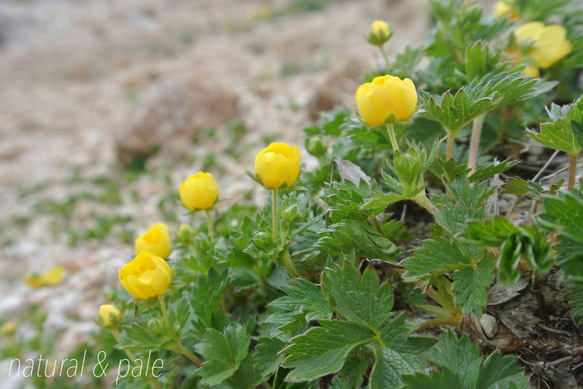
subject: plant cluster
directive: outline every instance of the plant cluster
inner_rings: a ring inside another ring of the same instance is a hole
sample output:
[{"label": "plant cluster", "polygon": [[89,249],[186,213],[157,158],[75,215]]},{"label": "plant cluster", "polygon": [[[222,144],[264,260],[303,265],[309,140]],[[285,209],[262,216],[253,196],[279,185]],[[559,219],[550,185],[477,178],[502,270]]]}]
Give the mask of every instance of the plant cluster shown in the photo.
[{"label": "plant cluster", "polygon": [[[394,33],[387,23],[375,20],[365,38],[381,50],[385,65],[364,75],[366,82],[355,92],[358,114],[341,108],[322,114],[318,122],[304,130],[306,150],[320,162],[316,170],[302,172],[299,148],[275,142],[257,154],[251,178],[271,193],[265,208],[237,205],[218,214],[214,206],[221,201],[219,187],[211,173],[201,172],[186,179],[178,191],[183,205],[191,212],[193,222],[179,227],[174,235],[165,224],[155,224],[135,241],[136,257],[119,270],[119,281],[126,292],[116,291],[99,311],[98,322],[104,329],[95,348],[113,347],[126,353],[135,370],[142,356],[151,354],[165,362],[161,373],[127,374],[115,383],[120,387],[319,388],[525,388],[529,377],[511,356],[484,346],[473,326],[488,309],[488,294],[495,287],[511,288],[526,276],[537,302],[536,316],[549,327],[557,318],[583,316],[583,185],[577,184],[577,164],[583,138],[583,98],[579,79],[583,65],[583,9],[576,1],[519,0],[499,2],[495,17],[488,17],[474,1],[430,0],[435,25],[427,45],[407,48],[390,62],[384,50]],[[546,277],[559,272],[571,310],[557,312],[543,292]],[[550,150],[531,173],[517,157],[516,147]],[[563,153],[566,176],[543,182],[538,178]],[[583,385],[581,363],[572,372]],[[515,201],[502,210],[501,202]]]}]

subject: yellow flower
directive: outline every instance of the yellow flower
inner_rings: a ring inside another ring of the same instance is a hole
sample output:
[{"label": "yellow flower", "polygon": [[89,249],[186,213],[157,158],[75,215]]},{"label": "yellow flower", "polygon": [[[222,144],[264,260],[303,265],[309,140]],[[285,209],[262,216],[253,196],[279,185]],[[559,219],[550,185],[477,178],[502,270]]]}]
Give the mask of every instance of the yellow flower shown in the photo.
[{"label": "yellow flower", "polygon": [[147,251],[164,259],[167,258],[171,251],[171,241],[167,225],[163,223],[159,223],[157,224],[151,225],[146,233],[140,235],[135,241],[135,252],[136,254],[142,251]]},{"label": "yellow flower", "polygon": [[129,263],[123,266],[118,272],[119,281],[126,291],[138,299],[144,300],[163,295],[169,287],[172,277],[172,273],[166,261],[159,257],[146,251],[142,251]]},{"label": "yellow flower", "polygon": [[508,16],[510,20],[515,20],[519,18],[519,13],[514,10],[512,6],[513,4],[513,0],[508,0],[506,1],[503,0],[496,2],[494,12],[495,16],[500,18]]},{"label": "yellow flower", "polygon": [[370,26],[367,37],[368,42],[374,45],[381,46],[389,40],[391,36],[390,26],[386,22],[379,20],[374,20]]},{"label": "yellow flower", "polygon": [[113,330],[117,328],[121,321],[121,315],[119,310],[115,306],[108,304],[104,305],[101,305],[99,309],[98,314],[97,321],[98,325],[105,329],[109,330]]},{"label": "yellow flower", "polygon": [[531,22],[523,25],[514,32],[515,39],[522,44],[533,44],[527,54],[527,56],[533,59],[538,67],[543,68],[547,68],[566,56],[572,51],[572,45],[566,38],[567,31],[563,26],[557,25],[546,25],[541,22]]},{"label": "yellow flower", "polygon": [[35,288],[38,288],[46,286],[50,286],[58,284],[63,281],[65,275],[65,271],[64,267],[60,266],[56,266],[41,275],[34,273],[32,273],[25,275],[24,280],[26,283]]},{"label": "yellow flower", "polygon": [[195,175],[189,176],[179,187],[180,197],[185,207],[191,211],[200,210],[207,210],[214,206],[218,198],[219,192],[218,186],[212,174],[200,172]]},{"label": "yellow flower", "polygon": [[388,75],[384,76],[377,77],[370,83],[365,83],[358,88],[356,92],[356,100],[360,114],[367,125],[379,125],[384,124],[386,119],[393,113],[399,121],[406,119],[414,113],[417,102],[417,94],[415,86],[409,78],[402,79]]},{"label": "yellow flower", "polygon": [[262,185],[269,189],[278,189],[284,187],[290,188],[295,183],[299,176],[300,170],[301,157],[300,152],[297,146],[290,146],[284,143],[271,143],[268,147],[259,152],[256,157],[254,166],[256,174],[261,181]]},{"label": "yellow flower", "polygon": [[2,326],[0,330],[0,334],[7,337],[14,335],[16,331],[16,325],[12,322],[7,322]]},{"label": "yellow flower", "polygon": [[523,72],[524,76],[530,76],[535,78],[539,78],[540,76],[539,68],[536,66],[526,66]]}]

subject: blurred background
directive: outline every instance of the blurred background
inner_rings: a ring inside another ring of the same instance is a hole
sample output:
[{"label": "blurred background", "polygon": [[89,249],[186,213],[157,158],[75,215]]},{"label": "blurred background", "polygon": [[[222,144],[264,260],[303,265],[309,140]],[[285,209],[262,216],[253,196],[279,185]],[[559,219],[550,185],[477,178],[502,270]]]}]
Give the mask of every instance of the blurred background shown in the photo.
[{"label": "blurred background", "polygon": [[[374,18],[388,21],[395,33],[386,49],[391,57],[410,44],[422,44],[429,29],[427,0],[212,0],[0,0],[0,297],[0,327],[10,323],[17,327],[17,342],[8,330],[0,336],[2,358],[9,358],[27,351],[64,357],[98,328],[93,322],[98,308],[117,285],[117,270],[133,256],[133,240],[152,223],[165,221],[174,233],[180,223],[188,220],[178,200],[178,183],[201,170],[213,173],[226,200],[218,205],[219,211],[245,199],[263,204],[262,192],[244,173],[253,169],[253,156],[271,141],[283,141],[303,147],[302,129],[318,118],[318,112],[343,104],[354,109],[354,94],[365,70],[382,66],[378,49],[366,43],[364,35]],[[18,385],[20,378],[6,378],[9,360],[0,361],[0,380],[3,388]],[[65,275],[43,284],[41,275],[56,267]],[[312,163],[304,151],[306,169]],[[491,1],[485,7],[491,12]]]}]

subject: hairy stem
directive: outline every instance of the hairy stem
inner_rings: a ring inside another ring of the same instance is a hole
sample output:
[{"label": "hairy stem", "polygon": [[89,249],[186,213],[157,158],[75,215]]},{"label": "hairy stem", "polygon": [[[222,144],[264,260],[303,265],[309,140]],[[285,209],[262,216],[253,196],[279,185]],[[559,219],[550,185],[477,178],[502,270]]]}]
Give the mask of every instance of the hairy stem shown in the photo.
[{"label": "hairy stem", "polygon": [[214,241],[213,236],[213,227],[212,216],[208,210],[205,210],[205,212],[207,219],[208,228],[209,234],[211,240],[211,244]]},{"label": "hairy stem", "polygon": [[289,252],[290,251],[286,248],[284,251],[282,258],[282,264],[288,271],[293,278],[298,278],[300,277],[298,273],[293,265]]},{"label": "hairy stem", "polygon": [[388,74],[390,67],[390,63],[387,55],[385,50],[384,50],[383,46],[379,46],[379,48],[381,52],[386,65],[387,71]]},{"label": "hairy stem", "polygon": [[395,134],[393,125],[392,123],[388,123],[386,124],[391,143],[394,151],[396,152],[400,152],[400,151]]},{"label": "hairy stem", "polygon": [[274,242],[277,242],[277,229],[278,225],[277,214],[277,189],[274,189],[272,193],[272,217],[273,219],[272,234]]},{"label": "hairy stem", "polygon": [[579,151],[578,149],[578,151],[571,154],[570,155],[569,173],[568,190],[571,190],[575,182],[576,171],[577,165],[577,159]]},{"label": "hairy stem", "polygon": [[451,133],[449,133],[447,139],[446,159],[446,161],[449,159],[451,159],[453,155],[453,149],[455,141],[455,135]]},{"label": "hairy stem", "polygon": [[476,117],[473,122],[470,144],[468,166],[470,169],[470,175],[476,171],[480,139],[484,120],[486,114],[483,114]]}]

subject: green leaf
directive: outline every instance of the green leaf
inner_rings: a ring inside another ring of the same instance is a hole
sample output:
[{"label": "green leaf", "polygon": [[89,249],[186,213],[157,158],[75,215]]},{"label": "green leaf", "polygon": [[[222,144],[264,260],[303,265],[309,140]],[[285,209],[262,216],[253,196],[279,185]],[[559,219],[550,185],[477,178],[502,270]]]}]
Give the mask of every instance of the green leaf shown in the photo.
[{"label": "green leaf", "polygon": [[438,177],[450,182],[454,180],[455,177],[460,176],[465,176],[470,170],[466,164],[462,164],[458,165],[454,159],[452,158],[445,161],[440,158],[436,158],[434,163],[430,167],[431,172]]},{"label": "green leaf", "polygon": [[455,301],[461,308],[463,313],[472,313],[477,316],[481,314],[486,303],[487,295],[487,290],[493,279],[494,275],[495,263],[491,254],[487,254],[475,265],[475,269],[472,267],[465,268],[454,273],[454,279],[457,280],[453,283],[453,287],[455,294]]},{"label": "green leaf", "polygon": [[412,256],[404,261],[404,265],[406,272],[404,275],[405,279],[412,282],[418,281],[456,270],[471,266],[471,262],[469,256],[465,254],[458,245],[444,238],[439,238],[435,240],[430,239],[423,241],[421,247],[415,249]]},{"label": "green leaf", "polygon": [[531,130],[527,131],[530,136],[537,141],[545,146],[555,150],[559,150],[571,154],[580,152],[581,147],[572,129],[570,120],[564,119],[560,119],[553,123],[545,123],[540,126],[540,135]]},{"label": "green leaf", "polygon": [[479,181],[489,178],[495,175],[503,172],[511,168],[516,165],[520,161],[514,161],[506,160],[499,163],[486,166],[482,167],[478,169],[469,177],[469,181],[473,183]]},{"label": "green leaf", "polygon": [[498,108],[502,106],[529,99],[547,91],[556,85],[556,83],[545,82],[529,77],[525,77],[519,72],[501,72],[497,70],[480,78],[476,78],[468,85],[458,90],[454,96],[449,90],[442,95],[423,96],[426,100],[426,116],[441,123],[450,135],[454,135],[478,116]]},{"label": "green leaf", "polygon": [[456,372],[462,385],[456,387],[470,388],[473,387],[477,379],[481,362],[481,357],[479,348],[471,342],[470,338],[463,336],[459,340],[453,331],[447,331],[442,333],[440,341],[423,355],[432,363],[436,365]]},{"label": "green leaf", "polygon": [[392,315],[393,300],[391,283],[387,282],[379,286],[379,281],[374,269],[370,267],[366,269],[362,277],[350,262],[345,261],[342,266],[335,269],[327,269],[322,276],[322,283],[323,291],[329,295],[330,306],[341,316],[363,327],[377,332],[381,327]]},{"label": "green leaf", "polygon": [[235,373],[233,377],[234,385],[233,384],[234,389],[247,389],[254,388],[258,387],[263,380],[261,375],[254,368],[253,362],[249,354],[240,364],[238,369]]},{"label": "green leaf", "polygon": [[520,277],[520,270],[517,268],[522,257],[523,249],[522,242],[518,234],[513,234],[502,244],[498,264],[498,276],[501,282],[507,285],[513,285]]},{"label": "green leaf", "polygon": [[572,193],[562,193],[557,197],[549,197],[544,200],[544,212],[538,215],[537,220],[539,225],[546,229],[559,232],[561,236],[576,242],[583,243],[583,198]]},{"label": "green leaf", "polygon": [[132,323],[129,325],[122,327],[121,336],[122,342],[124,347],[128,347],[135,351],[141,351],[154,350],[159,347],[161,342],[147,331],[140,325],[136,323]]},{"label": "green leaf", "polygon": [[304,334],[293,339],[292,344],[283,351],[287,356],[284,362],[285,367],[293,369],[287,376],[287,381],[296,382],[314,379],[329,374],[337,372],[341,369],[347,355],[356,346],[370,342],[374,338],[372,333],[352,323],[339,321],[320,320],[320,327],[314,327]]},{"label": "green leaf", "polygon": [[361,387],[363,381],[363,377],[367,370],[369,365],[368,360],[363,358],[355,357],[348,357],[338,375],[348,384],[347,388],[357,388]]},{"label": "green leaf", "polygon": [[319,250],[327,252],[331,255],[338,255],[342,252],[348,252],[355,251],[357,255],[368,258],[391,261],[400,250],[395,244],[379,233],[372,227],[355,220],[347,220],[343,222],[334,224],[330,226],[322,233],[320,238],[314,247]]},{"label": "green leaf", "polygon": [[308,280],[298,279],[294,285],[286,285],[281,288],[288,295],[273,301],[271,305],[279,309],[266,320],[269,322],[286,322],[289,323],[280,329],[285,332],[293,329],[314,320],[328,319],[332,316],[332,312],[325,297],[317,286]]},{"label": "green leaf", "polygon": [[571,285],[569,288],[568,297],[569,301],[569,305],[572,307],[571,314],[573,316],[583,317],[583,285]]},{"label": "green leaf", "polygon": [[529,380],[516,365],[516,360],[509,356],[503,356],[499,350],[497,350],[488,357],[480,369],[475,387],[475,389],[506,388],[515,385],[520,388],[524,388]]},{"label": "green leaf", "polygon": [[429,375],[418,373],[414,375],[407,375],[403,377],[403,382],[406,384],[405,389],[425,389],[429,388],[434,389],[470,388],[466,386],[463,386],[457,373],[455,373],[451,370],[446,368],[442,370],[434,371]]},{"label": "green leaf", "polygon": [[280,353],[286,346],[287,343],[277,338],[273,338],[261,337],[256,347],[256,351],[253,356],[254,364],[254,368],[260,373],[263,378],[268,377],[278,369],[285,359],[285,355]]},{"label": "green leaf", "polygon": [[217,385],[233,375],[247,355],[250,342],[250,338],[247,334],[244,326],[239,324],[235,326],[228,326],[223,333],[211,328],[204,332],[203,340],[195,346],[198,353],[204,356],[206,360],[196,372],[202,378],[201,383],[205,385]]},{"label": "green leaf", "polygon": [[506,240],[508,236],[518,231],[518,228],[513,225],[510,221],[500,216],[497,216],[493,218],[483,221],[473,221],[469,223],[467,229],[460,237],[464,243],[475,245],[484,245],[498,247]]},{"label": "green leaf", "polygon": [[488,56],[489,51],[489,47],[481,41],[477,41],[474,45],[467,47],[466,52],[466,59],[465,68],[467,77],[469,81],[470,81],[477,77],[483,77],[486,73],[486,67]]},{"label": "green leaf", "polygon": [[435,342],[432,338],[418,337],[409,337],[415,326],[405,324],[405,315],[402,313],[384,327],[378,340],[368,346],[374,353],[377,358],[371,373],[370,382],[370,389],[398,388],[402,386],[403,382],[401,376],[405,374],[415,373],[427,366],[419,354],[432,346]]},{"label": "green leaf", "polygon": [[219,308],[222,295],[224,289],[228,283],[228,276],[226,271],[218,272],[214,269],[210,269],[207,276],[200,275],[195,285],[191,290],[191,295],[190,302],[198,321],[200,321],[205,328],[209,328],[212,327],[212,314]]}]

